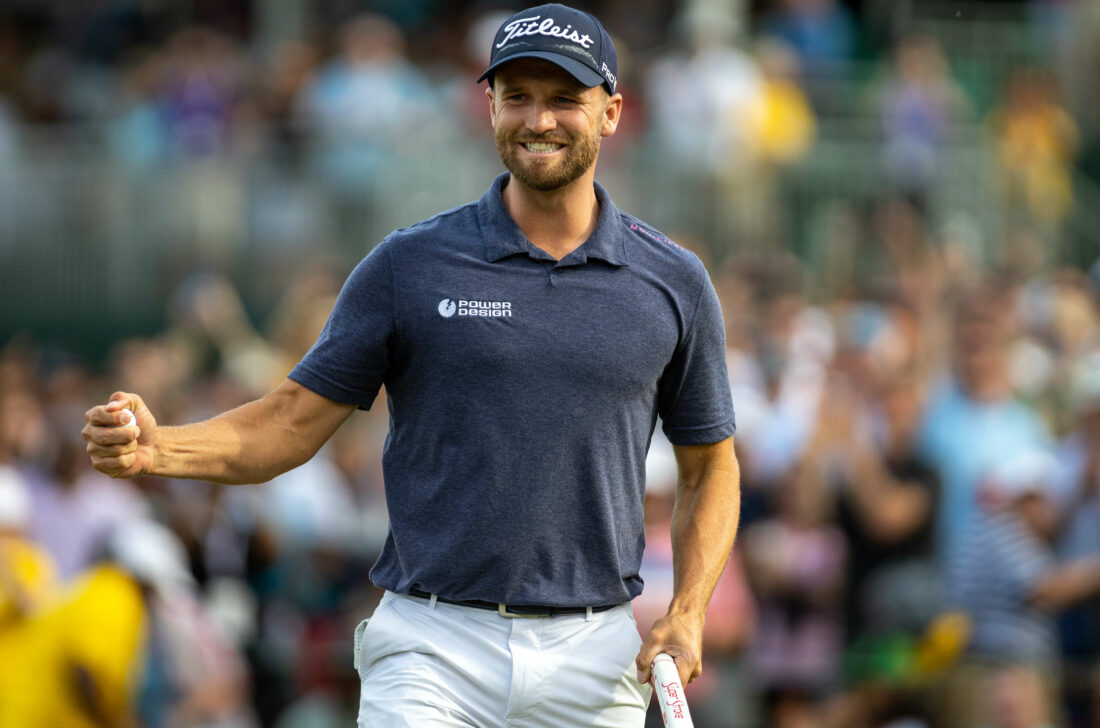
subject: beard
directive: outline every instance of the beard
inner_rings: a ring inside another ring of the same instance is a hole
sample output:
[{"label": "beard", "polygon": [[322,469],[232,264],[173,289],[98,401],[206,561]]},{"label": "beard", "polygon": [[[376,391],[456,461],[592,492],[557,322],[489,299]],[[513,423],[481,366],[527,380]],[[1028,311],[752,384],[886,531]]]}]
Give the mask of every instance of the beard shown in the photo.
[{"label": "beard", "polygon": [[586,137],[575,137],[564,140],[551,137],[535,138],[524,138],[524,142],[552,141],[565,143],[562,159],[548,160],[522,158],[516,134],[498,130],[495,136],[497,149],[502,161],[512,176],[525,186],[536,191],[552,191],[566,186],[580,177],[595,163],[600,145],[600,136],[596,134]]}]

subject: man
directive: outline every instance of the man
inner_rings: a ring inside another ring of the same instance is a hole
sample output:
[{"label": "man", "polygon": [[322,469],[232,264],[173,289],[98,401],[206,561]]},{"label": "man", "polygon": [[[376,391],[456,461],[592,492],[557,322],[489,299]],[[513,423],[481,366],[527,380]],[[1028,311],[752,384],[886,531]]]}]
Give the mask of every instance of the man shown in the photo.
[{"label": "man", "polygon": [[982,513],[949,567],[948,589],[955,606],[969,614],[973,627],[963,658],[947,688],[944,719],[938,725],[961,727],[980,724],[970,711],[985,707],[973,697],[983,692],[996,671],[990,666],[1012,664],[1033,673],[1047,687],[1046,706],[1053,710],[1060,700],[1062,655],[1055,620],[1060,611],[1100,593],[1100,555],[1092,554],[1073,559],[1059,559],[1052,543],[1059,529],[1059,514],[1051,491],[1060,463],[1045,449],[1014,453],[988,471],[977,493]]},{"label": "man", "polygon": [[[383,460],[391,532],[370,576],[387,593],[370,621],[359,629],[360,725],[641,726],[648,698],[649,665],[658,652],[673,654],[684,681],[698,676],[705,609],[733,545],[739,510],[739,474],[733,450],[734,419],[726,371],[723,327],[717,297],[699,260],[648,226],[618,210],[593,177],[601,140],[615,133],[623,101],[615,91],[616,56],[611,40],[595,17],[560,5],[545,5],[515,14],[497,32],[487,71],[489,113],[506,169],[480,200],[390,234],[352,272],[319,339],[281,385],[262,398],[200,424],[161,428],[137,395],[122,392],[88,411],[84,434],[95,467],[121,478],[143,473],[235,483],[264,481],[309,459],[357,407],[369,408],[384,383],[391,425]],[[641,642],[628,603],[640,593],[645,453],[659,415],[675,449],[680,474],[674,523],[675,597]],[[135,411],[138,428],[122,427],[125,406]]]},{"label": "man", "polygon": [[977,491],[985,474],[1004,460],[1008,453],[1048,449],[1051,441],[1046,424],[1037,411],[1015,394],[1009,364],[1015,324],[1011,298],[991,282],[965,294],[958,306],[952,330],[952,373],[932,389],[918,435],[918,451],[936,471],[942,485],[935,514],[937,551],[943,564],[952,562],[980,516]]}]

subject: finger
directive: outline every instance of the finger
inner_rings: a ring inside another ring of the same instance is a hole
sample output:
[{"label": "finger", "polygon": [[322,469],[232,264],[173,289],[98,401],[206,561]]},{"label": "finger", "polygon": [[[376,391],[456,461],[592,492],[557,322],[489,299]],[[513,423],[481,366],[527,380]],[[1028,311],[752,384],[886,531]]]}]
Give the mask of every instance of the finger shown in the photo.
[{"label": "finger", "polygon": [[[678,673],[683,684],[686,685],[698,677],[702,670],[700,657],[691,651],[678,644],[667,642],[663,644],[654,644],[651,651],[639,654],[639,661],[645,657],[647,658],[647,667],[652,664],[653,659],[660,653],[665,653],[672,657],[677,667]],[[645,677],[649,677],[648,669]]]},{"label": "finger", "polygon": [[645,684],[649,682],[651,678],[651,669],[652,661],[661,650],[659,645],[647,642],[642,645],[636,658],[635,663],[637,671],[637,679],[640,684]]},{"label": "finger", "polygon": [[85,415],[86,423],[90,426],[95,426],[99,427],[108,426],[117,426],[119,415],[107,410],[106,405],[98,405],[86,411]]},{"label": "finger", "polygon": [[114,458],[106,458],[92,457],[92,463],[95,469],[111,477],[127,477],[132,474],[133,467],[136,461],[136,454],[130,453]]},{"label": "finger", "polygon": [[131,454],[137,452],[137,444],[133,442],[114,444],[102,444],[91,442],[85,447],[90,456],[102,458],[116,458],[125,455]]},{"label": "finger", "polygon": [[104,406],[107,412],[118,413],[128,410],[136,416],[140,409],[144,408],[144,401],[137,395],[124,392],[115,392]]},{"label": "finger", "polygon": [[680,678],[685,685],[697,678],[701,673],[701,661],[700,657],[691,651],[676,645],[668,645],[664,651],[672,657],[676,665]]},{"label": "finger", "polygon": [[97,406],[86,411],[85,418],[88,425],[99,427],[121,427],[126,426],[128,420],[132,415],[128,408],[122,407],[109,409],[110,404]]},{"label": "finger", "polygon": [[106,406],[112,411],[116,411],[123,408],[128,408],[133,409],[136,405],[135,398],[133,395],[119,391],[112,394]]},{"label": "finger", "polygon": [[99,446],[120,445],[132,444],[136,442],[139,432],[136,427],[122,425],[118,423],[112,423],[105,425],[96,425],[89,423],[82,429],[81,433],[86,442]]},{"label": "finger", "polygon": [[681,659],[675,658],[681,678],[685,685],[697,679],[702,673],[702,665],[700,660],[697,660],[692,663],[685,659],[681,661]]},{"label": "finger", "polygon": [[144,408],[144,404],[140,397],[117,391],[106,404],[91,408],[85,414],[86,421],[92,425],[113,427],[126,426],[137,426],[140,408]]},{"label": "finger", "polygon": [[[118,413],[120,418],[119,422],[125,426],[132,426],[141,431],[155,426],[155,420],[143,400],[139,395],[122,392],[115,392],[106,406],[109,412]],[[144,423],[143,427],[140,423]]]}]

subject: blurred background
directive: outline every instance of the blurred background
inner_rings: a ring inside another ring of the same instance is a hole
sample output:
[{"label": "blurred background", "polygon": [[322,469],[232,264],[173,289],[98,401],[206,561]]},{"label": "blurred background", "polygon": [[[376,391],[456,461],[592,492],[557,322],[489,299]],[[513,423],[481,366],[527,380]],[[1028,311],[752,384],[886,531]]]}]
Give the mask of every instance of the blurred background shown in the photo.
[{"label": "blurred background", "polygon": [[[1100,727],[1100,102],[1100,5],[1093,0],[607,0],[573,4],[596,13],[616,40],[625,119],[602,149],[597,176],[620,207],[643,218],[704,259],[723,301],[744,488],[741,537],[710,609],[705,675],[688,689],[698,727]],[[495,29],[518,5],[450,0],[0,0],[0,728],[88,726],[352,726],[359,683],[351,664],[352,631],[379,598],[365,577],[387,531],[380,467],[386,408],[357,413],[312,462],[265,485],[233,488],[151,479],[115,482],[88,469],[79,432],[85,410],[120,389],[141,393],[162,425],[201,419],[260,395],[282,379],[318,334],[346,273],[390,230],[477,198],[500,171],[479,76]],[[648,464],[646,591],[634,606],[642,629],[662,611],[672,590],[668,522],[675,469],[659,432]]]}]

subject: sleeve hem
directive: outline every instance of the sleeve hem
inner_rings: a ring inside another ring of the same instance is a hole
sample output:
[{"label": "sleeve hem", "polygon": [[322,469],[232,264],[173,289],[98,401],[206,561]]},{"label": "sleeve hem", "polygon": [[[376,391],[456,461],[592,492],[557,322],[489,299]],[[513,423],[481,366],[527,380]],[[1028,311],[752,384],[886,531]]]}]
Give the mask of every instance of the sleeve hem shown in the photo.
[{"label": "sleeve hem", "polygon": [[665,434],[671,444],[675,445],[700,445],[713,444],[729,438],[733,435],[736,429],[734,420],[732,418],[718,425],[710,425],[698,427],[681,427],[665,428]]},{"label": "sleeve hem", "polygon": [[297,367],[289,374],[288,378],[324,397],[345,404],[354,405],[361,409],[369,410],[377,396],[377,391],[371,393],[345,388],[302,367]]}]

